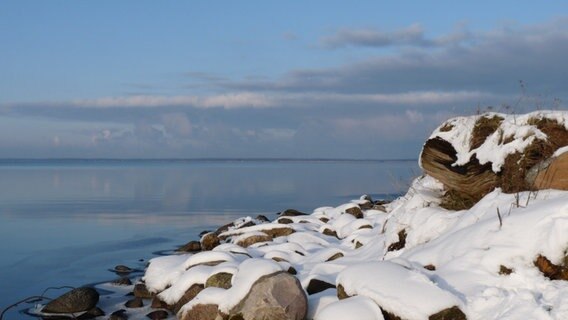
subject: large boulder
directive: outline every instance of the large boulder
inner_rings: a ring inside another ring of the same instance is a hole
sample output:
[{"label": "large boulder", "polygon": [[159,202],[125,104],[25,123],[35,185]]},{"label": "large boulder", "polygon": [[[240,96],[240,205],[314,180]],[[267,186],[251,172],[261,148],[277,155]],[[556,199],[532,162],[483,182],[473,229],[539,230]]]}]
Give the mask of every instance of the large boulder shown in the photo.
[{"label": "large boulder", "polygon": [[86,287],[80,287],[72,290],[49,302],[41,311],[45,313],[74,313],[86,311],[93,309],[99,301],[99,294],[95,289]]},{"label": "large boulder", "polygon": [[249,292],[239,303],[230,310],[229,315],[229,319],[256,320],[272,319],[277,320],[303,320],[306,316],[308,308],[307,299],[306,295],[298,279],[286,272],[279,272],[269,275],[263,276],[254,283]]},{"label": "large boulder", "polygon": [[[559,149],[568,145],[568,130],[564,123],[568,117],[566,112],[557,111],[551,112],[542,111],[521,115],[511,115],[491,113],[476,116],[452,118],[435,130],[424,146],[420,158],[420,164],[424,172],[443,183],[447,191],[442,206],[448,209],[466,209],[472,206],[484,196],[499,186],[505,193],[511,193],[553,187],[568,190],[568,182],[558,183],[554,180],[566,179],[567,174],[557,174],[553,177],[542,174],[538,181],[528,178],[532,168],[548,159]],[[558,158],[557,163],[548,172],[565,168],[568,160]]]},{"label": "large boulder", "polygon": [[208,251],[213,249],[220,244],[220,239],[216,233],[211,232],[206,234],[202,237],[200,242],[201,246],[201,250]]}]

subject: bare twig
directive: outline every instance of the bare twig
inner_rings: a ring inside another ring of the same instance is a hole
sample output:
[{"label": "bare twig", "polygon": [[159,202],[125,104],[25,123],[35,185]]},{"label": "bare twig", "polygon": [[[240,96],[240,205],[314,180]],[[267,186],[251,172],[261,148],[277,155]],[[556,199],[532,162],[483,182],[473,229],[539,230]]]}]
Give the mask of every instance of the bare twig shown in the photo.
[{"label": "bare twig", "polygon": [[503,228],[502,227],[502,218],[500,212],[499,207],[497,207],[497,214],[499,221],[499,229]]}]

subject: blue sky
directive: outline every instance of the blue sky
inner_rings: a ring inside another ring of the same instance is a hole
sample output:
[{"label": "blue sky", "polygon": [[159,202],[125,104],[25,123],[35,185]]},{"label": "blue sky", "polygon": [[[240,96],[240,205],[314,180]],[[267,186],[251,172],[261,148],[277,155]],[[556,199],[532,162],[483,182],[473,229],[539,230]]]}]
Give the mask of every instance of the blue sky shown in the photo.
[{"label": "blue sky", "polygon": [[498,110],[510,104],[516,113],[541,108],[566,108],[568,71],[564,53],[568,52],[568,3],[557,0],[538,4],[533,1],[480,1],[468,3],[453,1],[355,1],[95,1],[4,1],[0,2],[0,158],[29,157],[144,158],[167,157],[286,157],[397,158],[416,157],[425,138],[438,123],[454,115],[470,114],[489,105]]}]

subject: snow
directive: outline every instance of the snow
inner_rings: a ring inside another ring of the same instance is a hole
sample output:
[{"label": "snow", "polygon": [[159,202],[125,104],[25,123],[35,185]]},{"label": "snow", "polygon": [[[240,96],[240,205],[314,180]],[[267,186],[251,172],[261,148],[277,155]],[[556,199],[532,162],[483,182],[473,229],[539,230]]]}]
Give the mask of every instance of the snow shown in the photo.
[{"label": "snow", "polygon": [[384,318],[379,307],[369,298],[361,296],[362,297],[353,297],[328,304],[315,316],[315,320],[342,320],[346,319],[369,320],[383,320]]},{"label": "snow", "polygon": [[388,261],[378,261],[358,264],[347,268],[337,276],[337,285],[342,285],[349,296],[358,295],[365,296],[371,299],[384,310],[405,319],[412,320],[426,320],[431,315],[443,310],[461,304],[457,297],[433,284],[426,276],[416,271],[408,269],[398,264]]}]

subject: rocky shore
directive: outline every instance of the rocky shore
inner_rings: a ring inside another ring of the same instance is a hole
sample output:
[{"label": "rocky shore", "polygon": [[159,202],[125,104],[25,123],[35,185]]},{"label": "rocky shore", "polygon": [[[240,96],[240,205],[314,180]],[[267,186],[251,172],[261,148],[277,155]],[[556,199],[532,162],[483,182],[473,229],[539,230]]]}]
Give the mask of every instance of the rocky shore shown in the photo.
[{"label": "rocky shore", "polygon": [[[543,111],[515,116],[494,113],[450,119],[434,131],[425,144],[419,160],[425,173],[414,181],[405,195],[391,202],[373,199],[366,195],[336,207],[319,207],[308,213],[287,209],[273,219],[261,216],[237,219],[213,231],[207,231],[178,249],[175,254],[151,259],[142,277],[126,277],[90,288],[75,289],[43,306],[39,305],[30,311],[45,318],[110,319],[259,320],[266,319],[314,320],[375,319],[439,320],[484,319],[568,319],[568,164],[568,111]],[[131,269],[118,265],[116,270],[127,275]]]}]

